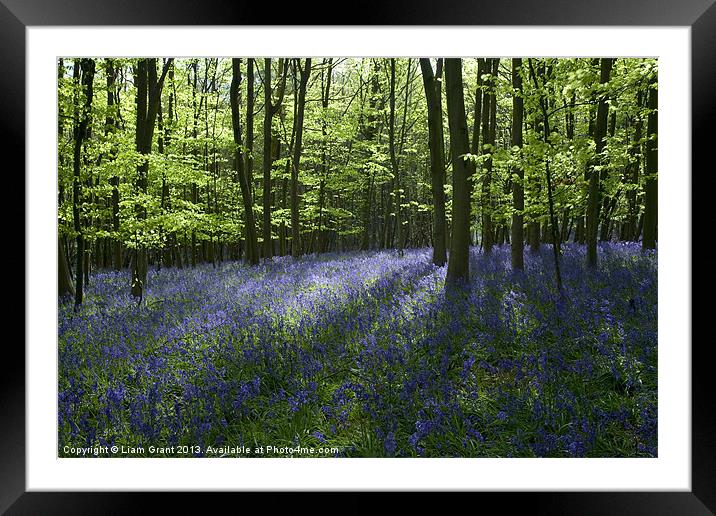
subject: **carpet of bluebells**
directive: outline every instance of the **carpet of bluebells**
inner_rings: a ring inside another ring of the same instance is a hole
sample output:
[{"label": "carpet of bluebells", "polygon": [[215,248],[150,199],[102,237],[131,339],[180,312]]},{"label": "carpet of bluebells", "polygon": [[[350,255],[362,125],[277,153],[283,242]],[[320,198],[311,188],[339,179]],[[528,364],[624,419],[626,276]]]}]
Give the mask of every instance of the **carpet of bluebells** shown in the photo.
[{"label": "carpet of bluebells", "polygon": [[91,277],[84,305],[75,313],[70,299],[59,303],[59,455],[66,446],[198,447],[195,456],[207,456],[206,447],[275,445],[335,448],[330,457],[649,457],[657,455],[657,253],[643,253],[637,243],[600,243],[598,270],[587,270],[584,246],[564,245],[562,258],[563,296],[555,290],[552,249],[544,245],[539,254],[525,253],[525,273],[511,271],[509,246],[498,246],[487,256],[477,249],[471,251],[472,282],[463,288],[445,289],[445,269],[431,264],[431,250],[381,251],[319,255],[301,259],[277,258],[255,267],[233,262],[187,269],[150,270],[142,307],[130,297],[128,272],[99,272]]}]

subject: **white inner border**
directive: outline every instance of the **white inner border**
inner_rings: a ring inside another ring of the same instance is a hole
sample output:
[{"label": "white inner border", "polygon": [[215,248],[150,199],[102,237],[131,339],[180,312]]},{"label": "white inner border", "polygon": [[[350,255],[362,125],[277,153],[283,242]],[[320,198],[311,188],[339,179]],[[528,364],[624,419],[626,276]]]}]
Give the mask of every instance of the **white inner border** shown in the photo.
[{"label": "white inner border", "polygon": [[[27,27],[27,43],[27,201],[26,205],[28,273],[26,277],[27,490],[249,490],[360,489],[383,490],[691,490],[691,426],[690,217],[691,149],[690,28],[503,27],[309,28],[170,27],[166,28],[122,27]],[[63,56],[460,56],[582,56],[659,57],[659,205],[659,380],[658,459],[315,459],[57,459],[57,379],[56,238],[56,58]]]}]

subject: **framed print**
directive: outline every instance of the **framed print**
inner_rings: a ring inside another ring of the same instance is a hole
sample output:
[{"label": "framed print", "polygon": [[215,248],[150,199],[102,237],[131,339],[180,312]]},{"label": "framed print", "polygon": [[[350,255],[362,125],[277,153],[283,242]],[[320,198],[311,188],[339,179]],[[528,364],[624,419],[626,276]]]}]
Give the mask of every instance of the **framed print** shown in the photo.
[{"label": "framed print", "polygon": [[564,512],[708,513],[713,510],[713,423],[703,346],[691,338],[691,168],[704,149],[713,112],[715,8],[703,0],[663,9],[644,1],[595,4],[497,6],[396,4],[355,17],[356,26],[318,25],[305,12],[283,18],[304,26],[261,26],[271,13],[217,5],[215,11],[180,3],[167,12],[157,6],[3,2],[5,142],[13,154],[25,147],[26,235],[26,349],[5,377],[2,508],[12,513],[103,510],[140,504],[137,491],[479,491],[478,496],[505,497],[489,491],[530,491],[519,499],[549,514]]}]

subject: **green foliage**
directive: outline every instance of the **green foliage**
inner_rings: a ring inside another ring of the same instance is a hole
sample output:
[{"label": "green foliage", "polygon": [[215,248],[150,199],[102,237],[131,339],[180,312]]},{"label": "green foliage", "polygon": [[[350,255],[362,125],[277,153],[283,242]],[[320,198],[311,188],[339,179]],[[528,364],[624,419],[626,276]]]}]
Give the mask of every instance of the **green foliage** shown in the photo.
[{"label": "green foliage", "polygon": [[[110,60],[118,71],[112,93],[119,104],[107,104],[107,59],[97,59],[90,127],[81,151],[80,210],[84,237],[90,244],[104,238],[120,239],[126,248],[162,248],[171,234],[179,244],[220,238],[232,243],[243,237],[244,217],[235,161],[237,150],[249,154],[249,143],[234,144],[229,97],[231,59],[176,59],[161,91],[161,119],[156,122],[151,154],[139,154],[136,142],[136,88],[133,76],[136,58]],[[646,100],[649,80],[658,72],[656,59],[616,59],[609,84],[599,85],[599,67],[590,59],[523,59],[522,78],[525,115],[523,148],[511,145],[512,91],[510,59],[502,59],[495,86],[497,101],[495,146],[480,144],[478,154],[462,156],[476,164],[472,180],[474,213],[492,212],[496,224],[509,225],[512,212],[512,189],[518,180],[515,170],[523,169],[526,221],[545,219],[548,211],[545,172],[547,162],[553,177],[555,210],[583,214],[586,206],[586,178],[591,170],[601,175],[603,197],[616,200],[611,217],[623,221],[629,210],[628,196],[643,189],[643,149],[646,143]],[[433,209],[427,129],[427,108],[417,59],[396,59],[395,115],[397,175],[392,169],[388,136],[390,69],[388,59],[364,58],[320,59],[314,59],[306,97],[303,142],[298,178],[300,229],[305,234],[321,227],[342,236],[356,236],[368,228],[377,234],[395,221],[395,194],[400,193],[401,220],[416,233],[429,234]],[[262,164],[263,156],[263,61],[255,61],[254,140],[252,144],[254,214],[261,234],[262,197],[272,194],[272,232],[283,223],[290,230],[290,190],[297,78],[289,68],[284,100],[271,128],[281,149],[272,167],[272,192],[263,192]],[[59,138],[58,143],[59,235],[74,237],[72,210],[74,129],[86,94],[73,77],[74,59],[64,59],[58,73]],[[599,98],[606,98],[613,121],[602,156],[596,156],[590,125]],[[477,60],[464,59],[463,74],[469,131],[474,125]],[[240,94],[242,136],[246,135],[247,60],[243,58]],[[452,202],[451,156],[446,157],[446,215],[450,222]],[[492,161],[491,183],[485,199],[481,187],[489,157]],[[445,153],[449,151],[446,103],[442,97]],[[548,110],[550,134],[545,142],[542,101]],[[137,167],[148,163],[145,194]],[[331,86],[328,106],[321,103],[330,70]],[[480,230],[481,217],[472,217],[473,230]],[[113,210],[119,211],[119,228],[113,226]],[[273,60],[275,82],[279,76],[278,59]],[[637,211],[642,211],[642,195],[637,195]],[[631,169],[637,170],[636,178],[627,180]],[[641,123],[641,136],[634,133]],[[113,206],[116,193],[120,202]]]}]

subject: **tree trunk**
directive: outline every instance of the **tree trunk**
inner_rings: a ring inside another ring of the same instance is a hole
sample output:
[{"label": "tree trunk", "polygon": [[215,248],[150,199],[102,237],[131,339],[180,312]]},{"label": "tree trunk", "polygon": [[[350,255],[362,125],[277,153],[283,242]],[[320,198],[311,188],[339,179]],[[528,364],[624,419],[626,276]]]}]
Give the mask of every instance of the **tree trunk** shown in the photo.
[{"label": "tree trunk", "polygon": [[232,58],[232,80],[230,90],[230,99],[234,142],[236,148],[234,160],[244,208],[244,218],[246,241],[246,259],[252,266],[259,263],[257,239],[257,234],[253,211],[253,204],[248,177],[245,168],[245,158],[242,151],[241,120],[239,101],[239,94],[241,78],[240,66],[241,60],[237,58]]},{"label": "tree trunk", "polygon": [[[115,117],[120,109],[116,83],[117,73],[118,71],[115,67],[112,59],[106,59],[107,110],[106,123],[106,133],[113,135],[119,128]],[[122,267],[122,243],[119,233],[120,226],[119,211],[119,176],[113,175],[109,180],[112,190],[111,204],[112,218],[112,228],[114,233],[113,242],[113,264],[114,270],[119,271]],[[110,162],[115,160],[118,150],[117,143],[113,141],[110,153]]]},{"label": "tree trunk", "polygon": [[323,59],[323,65],[328,67],[325,74],[326,83],[323,82],[323,71],[321,74],[321,105],[322,109],[321,124],[321,155],[319,179],[319,202],[318,225],[312,236],[312,242],[311,246],[316,253],[320,253],[323,228],[323,217],[325,198],[325,192],[328,169],[326,143],[328,127],[326,117],[330,99],[330,94],[332,79],[332,73],[333,67],[332,58]]},{"label": "tree trunk", "polygon": [[464,158],[469,151],[467,125],[465,113],[462,74],[462,64],[460,58],[446,58],[445,63],[446,91],[451,150],[453,167],[453,223],[450,253],[446,280],[450,283],[469,282],[469,253],[470,237],[469,233],[470,219],[470,200],[471,196],[470,177],[474,168],[471,161]]},{"label": "tree trunk", "polygon": [[482,195],[482,219],[483,249],[486,254],[490,253],[494,244],[493,227],[492,219],[493,203],[491,191],[492,187],[492,177],[493,163],[492,156],[495,150],[496,124],[496,90],[497,72],[499,64],[499,58],[489,60],[487,70],[490,74],[488,89],[485,94],[485,104],[483,108],[483,151],[488,154],[483,172]]},{"label": "tree trunk", "polygon": [[[636,240],[636,230],[638,214],[637,192],[636,188],[638,184],[641,160],[641,144],[643,124],[641,117],[639,115],[634,124],[634,134],[628,152],[629,161],[625,169],[625,174],[624,181],[628,186],[626,194],[628,208],[626,220],[622,227],[621,239],[628,241]],[[640,90],[637,96],[637,104],[640,108],[643,102],[642,100],[643,94]]]},{"label": "tree trunk", "polygon": [[[483,152],[480,140],[481,136],[481,127],[489,122],[489,107],[486,103],[488,98],[487,93],[483,94],[483,76],[490,67],[491,59],[485,58],[478,58],[477,78],[476,83],[475,102],[473,122],[473,131],[470,152],[475,158]],[[481,211],[477,214],[476,226],[482,227],[482,214]],[[475,232],[473,242],[477,243],[477,233]],[[487,122],[483,118],[487,117]],[[484,130],[482,136],[484,139]]]},{"label": "tree trunk", "polygon": [[[611,216],[617,201],[616,197],[618,192],[612,197],[608,192],[603,192],[600,211],[602,215],[602,221],[599,238],[600,241],[609,241],[611,237]],[[611,138],[615,137],[616,125],[617,114],[616,109],[609,110],[607,135]],[[600,173],[600,179],[602,187],[607,183],[610,171],[611,165],[603,168]]]},{"label": "tree trunk", "polygon": [[[589,267],[597,267],[597,240],[599,220],[600,194],[600,171],[592,169],[589,180],[588,202],[586,224],[587,256],[587,263]],[[603,165],[602,153],[604,149],[607,125],[608,107],[606,95],[603,91],[599,102],[595,124],[594,134],[596,149],[595,163]],[[613,59],[603,57],[600,61],[600,83],[603,87],[609,82]]]},{"label": "tree trunk", "polygon": [[67,258],[64,247],[58,237],[58,293],[59,297],[68,296],[75,296],[75,291],[73,285]]},{"label": "tree trunk", "polygon": [[83,299],[84,263],[85,259],[84,238],[81,222],[81,152],[83,143],[86,137],[91,120],[91,108],[93,97],[93,83],[95,68],[95,62],[91,59],[76,59],[75,63],[74,78],[77,84],[81,84],[81,90],[84,94],[84,105],[80,107],[81,98],[78,94],[75,103],[75,123],[73,157],[73,214],[74,228],[76,235],[76,244],[75,301],[74,305],[76,310],[82,303]]},{"label": "tree trunk", "polygon": [[253,183],[253,167],[254,163],[253,156],[254,134],[254,106],[255,102],[254,87],[254,72],[255,60],[252,58],[247,58],[247,101],[246,124],[246,141],[245,145],[246,149],[245,160],[245,174],[249,189],[249,195],[252,200],[254,198]]},{"label": "tree trunk", "polygon": [[[543,133],[543,141],[548,151],[545,157],[545,172],[547,187],[549,216],[551,229],[550,239],[552,244],[555,266],[556,285],[558,291],[562,292],[562,284],[560,268],[560,238],[557,221],[555,213],[550,165],[550,158],[551,144],[549,139],[550,135],[548,90],[548,78],[552,73],[544,74],[544,64],[539,67],[541,81],[538,81],[537,74],[532,64],[532,59],[529,59],[530,74],[533,80],[535,88],[539,91],[539,105],[542,113]],[[545,221],[545,228],[543,241],[548,234],[548,225]]]},{"label": "tree trunk", "polygon": [[646,163],[644,193],[643,238],[642,245],[643,249],[655,249],[657,240],[658,190],[658,182],[657,178],[658,168],[657,142],[658,124],[658,92],[656,84],[656,77],[654,76],[649,83],[648,104],[649,112],[647,122]]},{"label": "tree trunk", "polygon": [[[511,261],[513,269],[524,270],[524,235],[523,228],[524,218],[523,214],[524,210],[524,171],[520,165],[512,167],[511,174],[517,177],[513,184],[513,210],[511,232]],[[522,63],[521,58],[512,58],[512,67],[513,105],[512,128],[512,146],[521,149],[523,144],[522,129],[524,115],[522,81],[521,73]]]},{"label": "tree trunk", "polygon": [[[401,204],[402,203],[400,173],[398,167],[395,149],[395,96],[396,74],[396,67],[395,58],[390,58],[390,65],[389,123],[389,151],[392,171],[394,179],[395,217],[396,244],[399,252],[402,256],[402,241]],[[408,86],[406,83],[406,91]]]},{"label": "tree trunk", "polygon": [[[311,66],[311,58],[307,58],[301,71],[297,102],[296,117],[294,121],[295,133],[295,139],[291,172],[291,224],[292,238],[291,251],[294,258],[299,257],[301,253],[300,234],[299,205],[298,185],[299,181],[300,159],[302,150],[303,122],[304,118],[307,84],[310,76]],[[296,60],[296,65],[300,67],[300,60]]]},{"label": "tree trunk", "polygon": [[442,58],[438,60],[437,68],[438,73],[434,74],[429,58],[421,58],[420,61],[428,109],[428,131],[430,156],[431,182],[434,209],[433,218],[433,263],[438,266],[443,266],[447,261],[446,242],[445,193],[444,194],[445,173],[442,118],[441,87]]},{"label": "tree trunk", "polygon": [[579,216],[577,222],[577,227],[575,233],[574,242],[581,244],[585,243],[585,216]]},{"label": "tree trunk", "polygon": [[265,58],[264,63],[264,111],[263,140],[264,144],[263,153],[263,253],[264,260],[273,257],[273,248],[271,218],[271,169],[273,164],[272,141],[272,120],[274,115],[280,108],[284,93],[286,80],[287,60],[279,59],[279,70],[282,75],[278,89],[278,98],[274,103],[271,81],[271,58]]},{"label": "tree trunk", "polygon": [[272,131],[272,119],[273,115],[272,104],[271,63],[271,59],[267,57],[264,61],[264,111],[263,134],[263,234],[263,257],[266,259],[272,256],[271,204],[271,177],[272,155],[271,151]]},{"label": "tree trunk", "polygon": [[[149,164],[148,157],[151,153],[154,130],[158,111],[162,87],[173,58],[169,58],[163,65],[161,76],[157,79],[157,58],[140,58],[137,63],[135,71],[135,81],[137,89],[137,118],[135,139],[137,152],[143,157],[137,166],[136,189],[146,195],[148,187],[148,176]],[[143,243],[138,246],[133,275],[139,279],[142,285],[146,285],[147,269],[147,246]],[[139,221],[145,220],[147,215],[145,207],[137,205],[136,210]]]}]

